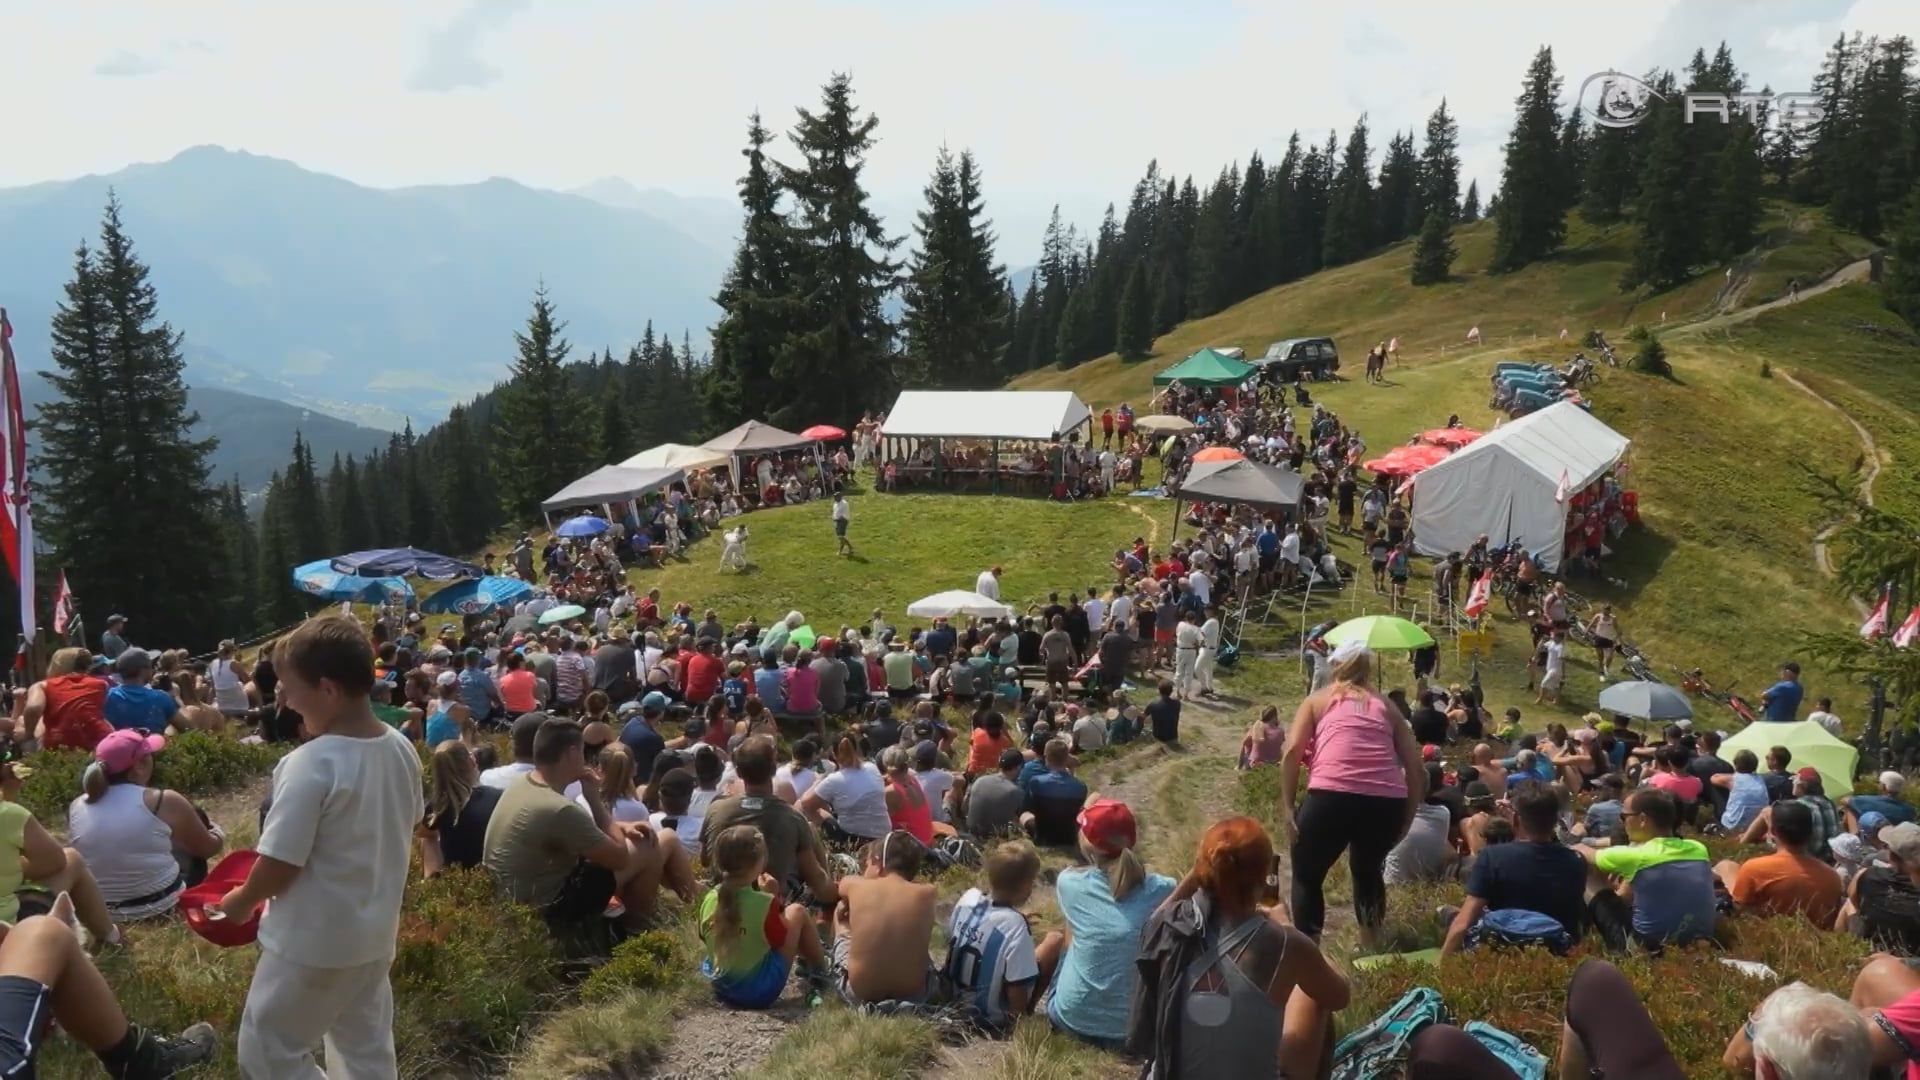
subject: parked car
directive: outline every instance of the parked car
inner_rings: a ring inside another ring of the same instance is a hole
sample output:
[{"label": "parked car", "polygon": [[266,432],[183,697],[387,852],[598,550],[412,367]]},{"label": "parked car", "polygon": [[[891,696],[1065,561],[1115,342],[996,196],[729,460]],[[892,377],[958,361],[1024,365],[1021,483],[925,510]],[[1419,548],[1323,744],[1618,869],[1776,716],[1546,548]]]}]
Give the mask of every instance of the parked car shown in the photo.
[{"label": "parked car", "polygon": [[1254,362],[1261,370],[1262,377],[1271,382],[1291,383],[1300,379],[1330,379],[1339,371],[1340,361],[1332,338],[1322,337],[1284,339],[1270,345],[1264,355]]}]

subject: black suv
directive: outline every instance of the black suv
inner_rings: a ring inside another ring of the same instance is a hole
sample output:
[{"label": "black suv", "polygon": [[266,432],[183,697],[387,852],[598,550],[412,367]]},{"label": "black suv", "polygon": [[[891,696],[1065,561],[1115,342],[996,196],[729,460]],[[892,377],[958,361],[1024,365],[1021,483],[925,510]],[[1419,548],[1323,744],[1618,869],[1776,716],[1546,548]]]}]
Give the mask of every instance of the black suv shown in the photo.
[{"label": "black suv", "polygon": [[1292,383],[1303,378],[1313,380],[1332,378],[1339,370],[1340,362],[1333,340],[1326,337],[1313,337],[1282,340],[1269,346],[1265,355],[1252,362],[1259,367],[1262,378],[1270,382]]}]

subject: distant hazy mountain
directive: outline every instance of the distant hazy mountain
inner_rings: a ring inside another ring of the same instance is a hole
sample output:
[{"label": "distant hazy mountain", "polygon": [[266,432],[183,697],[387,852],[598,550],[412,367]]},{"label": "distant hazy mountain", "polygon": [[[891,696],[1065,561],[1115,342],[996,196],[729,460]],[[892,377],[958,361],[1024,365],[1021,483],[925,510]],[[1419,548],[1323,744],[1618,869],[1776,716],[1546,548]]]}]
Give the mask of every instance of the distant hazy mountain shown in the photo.
[{"label": "distant hazy mountain", "polygon": [[605,177],[568,192],[618,209],[639,211],[677,228],[704,246],[730,254],[738,240],[743,214],[739,201],[729,198],[682,195],[656,188],[642,189],[619,177]]},{"label": "distant hazy mountain", "polygon": [[731,240],[703,240],[697,201],[653,211],[497,180],[458,186],[370,189],[277,159],[199,146],[162,163],[134,165],[113,174],[0,190],[0,302],[10,309],[23,366],[46,367],[46,323],[70,274],[75,246],[94,237],[109,186],[118,191],[127,227],[152,270],[164,317],[185,333],[193,383],[236,385],[390,425],[404,413],[422,430],[454,402],[492,385],[505,371],[534,286],[545,279],[579,352],[633,341],[650,317],[658,330],[702,338],[718,314],[710,301],[730,253]]},{"label": "distant hazy mountain", "polygon": [[[189,405],[201,415],[195,436],[214,436],[220,441],[211,459],[213,481],[223,484],[237,475],[244,489],[250,492],[263,488],[273,471],[287,463],[296,429],[313,447],[315,459],[324,471],[335,453],[361,455],[386,444],[390,434],[279,401],[217,387],[191,386]],[[22,395],[28,419],[36,418],[39,403],[54,397],[53,386],[37,373],[22,377]]]}]

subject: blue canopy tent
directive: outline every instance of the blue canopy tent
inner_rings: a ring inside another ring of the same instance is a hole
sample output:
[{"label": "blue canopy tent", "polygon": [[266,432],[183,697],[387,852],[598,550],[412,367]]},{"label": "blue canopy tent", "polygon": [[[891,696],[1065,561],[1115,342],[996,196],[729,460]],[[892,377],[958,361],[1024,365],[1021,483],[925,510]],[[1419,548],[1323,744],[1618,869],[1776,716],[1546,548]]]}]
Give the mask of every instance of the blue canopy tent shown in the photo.
[{"label": "blue canopy tent", "polygon": [[476,565],[411,547],[356,552],[333,558],[328,563],[338,573],[371,576],[419,577],[433,580],[447,580],[482,577],[483,569]]},{"label": "blue canopy tent", "polygon": [[427,597],[420,605],[421,612],[433,614],[477,615],[486,613],[504,604],[515,604],[535,591],[530,583],[515,578],[484,576],[479,578],[462,580],[437,591]]},{"label": "blue canopy tent", "polygon": [[320,560],[292,568],[291,577],[295,589],[318,600],[331,603],[348,601],[379,604],[392,597],[413,598],[414,592],[404,579],[392,576],[366,577],[335,571],[328,560]]}]

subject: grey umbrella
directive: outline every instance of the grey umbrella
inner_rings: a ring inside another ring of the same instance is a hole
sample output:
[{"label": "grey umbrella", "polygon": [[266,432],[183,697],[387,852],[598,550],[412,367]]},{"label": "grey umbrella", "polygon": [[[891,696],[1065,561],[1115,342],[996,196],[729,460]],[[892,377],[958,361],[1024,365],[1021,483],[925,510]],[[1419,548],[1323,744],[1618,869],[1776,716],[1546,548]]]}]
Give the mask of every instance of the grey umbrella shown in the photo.
[{"label": "grey umbrella", "polygon": [[1651,720],[1675,720],[1692,718],[1693,712],[1689,699],[1679,691],[1663,683],[1651,681],[1624,681],[1607,687],[1601,691],[1597,702],[1601,709],[1629,717]]}]

